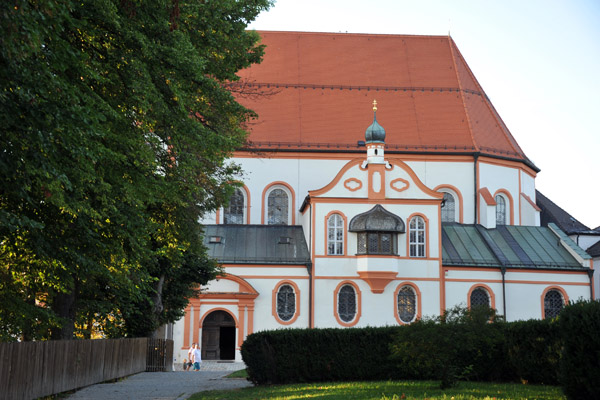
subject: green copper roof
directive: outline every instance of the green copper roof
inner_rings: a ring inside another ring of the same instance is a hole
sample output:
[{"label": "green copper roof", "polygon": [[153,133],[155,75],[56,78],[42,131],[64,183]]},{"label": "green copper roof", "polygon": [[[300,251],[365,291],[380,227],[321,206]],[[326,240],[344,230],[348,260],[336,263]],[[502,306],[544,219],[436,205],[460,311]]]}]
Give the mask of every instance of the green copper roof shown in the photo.
[{"label": "green copper roof", "polygon": [[[547,227],[519,226],[499,226],[495,229],[486,229],[479,225],[442,224],[442,252],[443,264],[449,266],[481,266],[515,268],[573,269],[585,269],[569,252],[561,243],[561,238]],[[566,243],[569,247],[573,247],[570,243]]]},{"label": "green copper roof", "polygon": [[205,225],[204,243],[208,249],[208,254],[222,264],[281,264],[304,265],[310,262],[310,256],[301,226],[263,225]]}]

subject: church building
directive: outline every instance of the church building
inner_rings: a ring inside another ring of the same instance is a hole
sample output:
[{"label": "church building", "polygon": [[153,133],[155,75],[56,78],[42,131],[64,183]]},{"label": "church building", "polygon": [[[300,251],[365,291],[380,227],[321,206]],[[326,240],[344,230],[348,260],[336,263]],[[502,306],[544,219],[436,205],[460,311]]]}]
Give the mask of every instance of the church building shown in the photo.
[{"label": "church building", "polygon": [[267,50],[263,62],[240,72],[240,81],[231,85],[238,101],[259,115],[248,123],[249,141],[232,159],[246,171],[228,206],[205,219],[205,245],[222,266],[225,273],[202,289],[200,296],[190,300],[185,316],[174,325],[175,357],[182,359],[193,341],[201,344],[204,360],[241,360],[240,348],[246,336],[254,332],[273,329],[383,326],[409,324],[425,316],[438,316],[450,307],[488,304],[509,321],[555,316],[567,301],[593,298],[591,257],[553,223],[540,227],[540,209],[536,203],[535,179],[539,170],[518,145],[449,36],[380,35],[259,31]]}]

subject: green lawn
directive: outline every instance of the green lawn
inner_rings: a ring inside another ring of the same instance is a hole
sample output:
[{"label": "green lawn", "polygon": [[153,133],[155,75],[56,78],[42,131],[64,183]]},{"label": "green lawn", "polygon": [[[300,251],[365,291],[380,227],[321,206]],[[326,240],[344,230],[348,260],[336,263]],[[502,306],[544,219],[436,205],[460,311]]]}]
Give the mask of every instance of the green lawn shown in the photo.
[{"label": "green lawn", "polygon": [[483,400],[502,399],[528,399],[565,400],[559,387],[549,386],[514,384],[498,384],[474,382],[461,382],[457,388],[441,390],[437,381],[381,381],[379,382],[349,382],[283,385],[265,386],[226,391],[208,391],[195,394],[189,398],[193,400],[206,399],[225,399],[229,400],[242,399],[277,399],[281,400],[306,399],[374,399],[389,400],[422,399],[436,400],[440,399],[451,400],[479,399]]}]

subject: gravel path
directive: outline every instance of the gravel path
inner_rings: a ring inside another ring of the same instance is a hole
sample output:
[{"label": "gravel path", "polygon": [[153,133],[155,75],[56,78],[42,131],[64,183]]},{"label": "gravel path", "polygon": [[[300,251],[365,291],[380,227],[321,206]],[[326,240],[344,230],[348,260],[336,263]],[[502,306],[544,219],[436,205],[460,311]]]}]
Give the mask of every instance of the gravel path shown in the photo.
[{"label": "gravel path", "polygon": [[105,383],[93,385],[82,389],[67,397],[70,400],[99,400],[130,399],[179,400],[186,399],[193,394],[201,391],[212,390],[236,389],[253,386],[247,379],[239,379],[225,378],[231,371],[244,368],[243,363],[235,363],[222,365],[216,364],[212,366],[203,362],[203,370],[199,372],[145,372],[134,375],[114,383]]}]

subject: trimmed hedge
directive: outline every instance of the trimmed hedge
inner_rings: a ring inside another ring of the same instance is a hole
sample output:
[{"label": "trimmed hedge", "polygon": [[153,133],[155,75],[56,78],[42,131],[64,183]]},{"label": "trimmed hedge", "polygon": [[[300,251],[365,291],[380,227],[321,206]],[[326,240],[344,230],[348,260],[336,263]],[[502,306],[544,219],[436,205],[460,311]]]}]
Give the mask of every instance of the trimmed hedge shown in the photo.
[{"label": "trimmed hedge", "polygon": [[369,380],[394,378],[397,371],[394,364],[389,359],[389,344],[400,327],[375,328],[287,329],[283,330],[259,332],[248,336],[242,346],[241,351],[251,381],[258,384],[290,383],[301,382]]},{"label": "trimmed hedge", "polygon": [[[491,381],[511,381],[547,384],[559,384],[559,361],[562,368],[562,381],[569,399],[594,398],[590,393],[600,393],[600,302],[565,307],[558,320],[532,320],[507,323],[498,321],[493,311],[474,312],[457,308],[435,320],[419,321],[410,325],[373,328],[289,329],[256,333],[248,336],[241,349],[243,359],[247,366],[249,380],[257,384],[297,383],[306,382],[402,379],[439,379],[444,387],[451,386],[462,380]],[[587,394],[578,397],[579,392]]]},{"label": "trimmed hedge", "polygon": [[570,305],[564,308],[559,316],[558,323],[564,347],[560,363],[560,374],[563,390],[569,399],[600,399],[600,303],[596,301],[582,301]]}]

